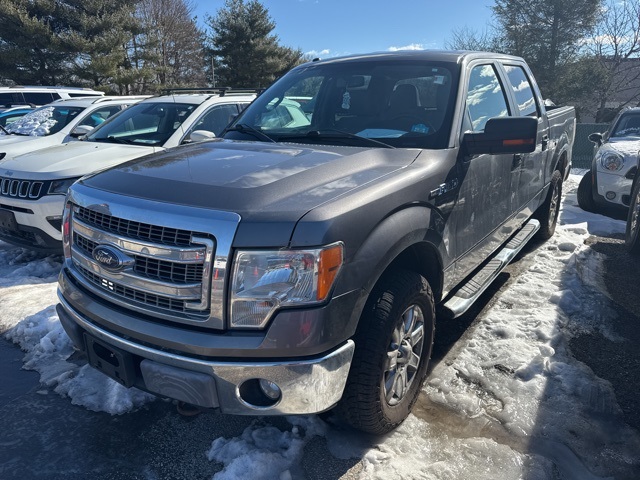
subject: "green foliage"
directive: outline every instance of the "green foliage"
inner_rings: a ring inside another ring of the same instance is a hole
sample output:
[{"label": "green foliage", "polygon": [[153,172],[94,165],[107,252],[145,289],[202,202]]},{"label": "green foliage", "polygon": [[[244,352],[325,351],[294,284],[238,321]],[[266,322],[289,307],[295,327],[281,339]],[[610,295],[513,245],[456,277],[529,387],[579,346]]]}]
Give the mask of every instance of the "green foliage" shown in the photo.
[{"label": "green foliage", "polygon": [[303,56],[301,51],[279,45],[278,37],[271,33],[276,25],[270,17],[266,8],[258,0],[227,0],[223,8],[218,11],[215,17],[207,15],[206,22],[211,30],[208,40],[210,53],[216,66],[215,73],[218,78],[217,85],[231,86],[240,88],[263,87],[267,86],[279,76],[300,62]]},{"label": "green foliage", "polygon": [[561,97],[560,88],[564,77],[572,67],[583,44],[583,39],[593,31],[601,11],[602,0],[495,0],[495,4],[492,8],[497,30],[501,32],[500,41],[504,51],[525,58],[534,72],[545,94],[557,98]]}]

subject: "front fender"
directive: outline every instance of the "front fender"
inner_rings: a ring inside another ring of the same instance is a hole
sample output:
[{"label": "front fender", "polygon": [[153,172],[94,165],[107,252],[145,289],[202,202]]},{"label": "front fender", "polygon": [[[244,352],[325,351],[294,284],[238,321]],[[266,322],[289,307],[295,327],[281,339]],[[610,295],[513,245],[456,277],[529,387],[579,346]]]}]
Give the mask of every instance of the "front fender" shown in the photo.
[{"label": "front fender", "polygon": [[[424,256],[412,267],[424,275],[426,269],[439,276],[437,283],[442,284],[443,245],[442,238],[435,227],[444,223],[437,221],[442,218],[435,210],[426,206],[412,206],[398,211],[386,217],[374,227],[366,239],[350,258],[347,258],[338,279],[334,292],[340,294],[356,290],[360,291],[359,299],[350,318],[350,324],[355,328],[370,292],[383,274],[392,264],[413,247],[417,249],[415,253],[429,251],[429,255]],[[434,262],[438,265],[427,265]]]}]

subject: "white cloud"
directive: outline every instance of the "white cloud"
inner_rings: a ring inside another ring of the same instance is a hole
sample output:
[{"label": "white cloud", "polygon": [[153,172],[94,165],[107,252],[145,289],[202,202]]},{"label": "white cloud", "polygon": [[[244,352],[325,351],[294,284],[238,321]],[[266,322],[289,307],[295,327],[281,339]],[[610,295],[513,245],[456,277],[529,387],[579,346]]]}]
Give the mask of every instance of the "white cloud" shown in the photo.
[{"label": "white cloud", "polygon": [[388,50],[389,51],[393,52],[403,50],[424,50],[425,48],[424,44],[413,43],[408,45],[399,47],[393,46],[389,47]]},{"label": "white cloud", "polygon": [[328,49],[324,49],[320,51],[314,50],[309,51],[304,54],[307,56],[316,57],[320,57],[324,56],[325,57],[330,55],[330,50]]}]

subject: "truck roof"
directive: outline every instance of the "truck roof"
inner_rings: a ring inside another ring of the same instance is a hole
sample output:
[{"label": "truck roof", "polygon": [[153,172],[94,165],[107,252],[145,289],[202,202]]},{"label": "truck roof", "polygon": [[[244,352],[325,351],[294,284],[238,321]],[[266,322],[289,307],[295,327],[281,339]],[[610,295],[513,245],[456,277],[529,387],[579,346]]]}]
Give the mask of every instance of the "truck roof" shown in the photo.
[{"label": "truck roof", "polygon": [[522,58],[508,55],[487,52],[475,51],[449,50],[400,50],[402,51],[384,52],[376,52],[365,54],[360,54],[324,59],[318,59],[313,61],[325,63],[337,63],[347,61],[387,60],[392,61],[415,60],[434,61],[458,63],[465,59],[482,58],[508,58],[516,60],[520,60]]}]

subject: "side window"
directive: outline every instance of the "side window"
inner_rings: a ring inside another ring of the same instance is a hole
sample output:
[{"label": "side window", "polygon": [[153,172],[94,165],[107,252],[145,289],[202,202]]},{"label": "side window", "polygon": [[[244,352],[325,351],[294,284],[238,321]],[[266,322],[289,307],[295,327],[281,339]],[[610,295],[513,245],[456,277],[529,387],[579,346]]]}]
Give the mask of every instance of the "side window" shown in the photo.
[{"label": "side window", "polygon": [[102,123],[111,116],[117,113],[121,110],[121,105],[113,105],[106,107],[95,110],[81,120],[81,121],[78,125],[88,126],[92,127],[96,127]]},{"label": "side window", "polygon": [[17,93],[10,92],[6,93],[0,93],[0,106],[8,108],[15,105],[22,105],[26,103],[23,97],[22,93]]},{"label": "side window", "polygon": [[469,117],[474,131],[478,132],[483,131],[486,123],[490,118],[508,116],[509,111],[505,93],[496,73],[494,66],[490,65],[480,65],[473,68],[470,74],[466,104]]},{"label": "side window", "polygon": [[189,134],[196,130],[203,130],[211,132],[218,136],[219,136],[222,131],[233,119],[238,113],[238,106],[235,104],[226,104],[222,105],[217,105],[208,110],[193,126],[190,130]]},{"label": "side window", "polygon": [[504,65],[521,115],[524,116],[539,116],[537,105],[531,84],[522,67],[518,66],[512,66]]},{"label": "side window", "polygon": [[30,104],[39,105],[44,105],[52,102],[53,98],[52,94],[47,92],[39,93],[30,93],[26,92],[28,93],[24,93],[25,101]]}]

